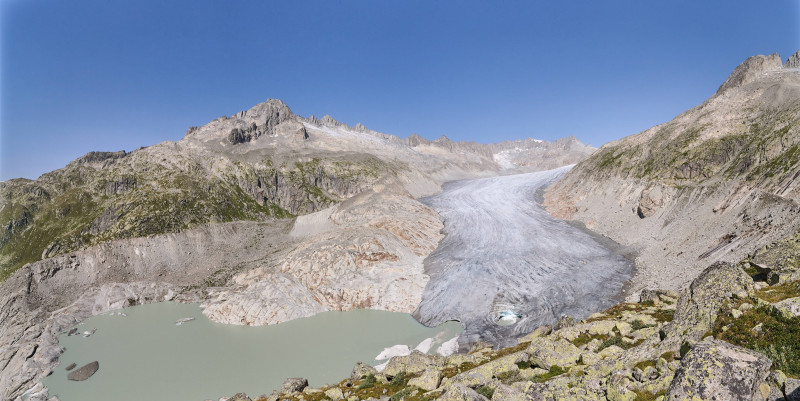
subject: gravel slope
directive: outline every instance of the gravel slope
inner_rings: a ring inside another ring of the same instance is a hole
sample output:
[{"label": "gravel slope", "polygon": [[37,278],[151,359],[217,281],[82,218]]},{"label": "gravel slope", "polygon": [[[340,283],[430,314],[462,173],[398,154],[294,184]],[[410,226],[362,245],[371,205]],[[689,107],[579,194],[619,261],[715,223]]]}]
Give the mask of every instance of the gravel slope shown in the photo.
[{"label": "gravel slope", "polygon": [[[634,268],[628,260],[604,247],[589,234],[549,215],[534,199],[536,192],[564,175],[569,166],[549,171],[456,182],[446,185],[443,193],[423,200],[440,214],[444,221],[447,235],[437,250],[426,259],[426,273],[431,275],[420,305],[413,315],[425,325],[436,325],[455,318],[465,324],[466,330],[460,341],[462,348],[479,340],[503,345],[545,323],[551,323],[564,314],[581,318],[612,305]],[[496,325],[499,313],[511,309],[523,316],[517,323],[509,326]]]}]

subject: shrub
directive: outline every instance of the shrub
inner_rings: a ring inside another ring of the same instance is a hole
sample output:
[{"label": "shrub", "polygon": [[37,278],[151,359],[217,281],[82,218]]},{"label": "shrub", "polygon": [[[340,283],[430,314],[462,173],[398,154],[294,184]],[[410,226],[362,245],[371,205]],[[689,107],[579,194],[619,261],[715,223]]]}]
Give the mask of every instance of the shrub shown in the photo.
[{"label": "shrub", "polygon": [[358,387],[359,390],[374,387],[376,380],[374,374],[370,374],[366,376],[364,380]]},{"label": "shrub", "polygon": [[492,399],[494,393],[494,389],[488,386],[483,386],[476,389],[476,392],[481,395],[487,398],[488,399]]}]

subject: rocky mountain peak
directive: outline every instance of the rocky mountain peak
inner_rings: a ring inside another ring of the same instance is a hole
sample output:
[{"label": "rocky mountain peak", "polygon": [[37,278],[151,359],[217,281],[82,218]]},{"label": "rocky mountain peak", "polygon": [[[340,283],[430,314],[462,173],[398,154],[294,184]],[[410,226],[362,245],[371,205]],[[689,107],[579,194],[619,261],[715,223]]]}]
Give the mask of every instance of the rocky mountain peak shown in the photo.
[{"label": "rocky mountain peak", "polygon": [[720,87],[716,93],[718,95],[732,88],[738,87],[758,79],[758,77],[767,72],[783,69],[783,66],[780,57],[777,53],[768,56],[762,55],[758,55],[747,58],[744,62],[737,67]]},{"label": "rocky mountain peak", "polygon": [[784,68],[800,68],[800,51],[799,49],[796,53],[789,57],[784,65]]},{"label": "rocky mountain peak", "polygon": [[325,126],[332,127],[336,127],[344,125],[344,124],[338,121],[331,116],[326,114],[320,119],[319,120],[320,124]]},{"label": "rocky mountain peak", "polygon": [[291,119],[295,117],[294,113],[290,109],[284,102],[278,99],[268,99],[267,101],[256,105],[249,110],[238,113],[235,117],[246,119],[251,119],[258,124],[265,124],[269,129],[284,121]]},{"label": "rocky mountain peak", "polygon": [[231,130],[228,135],[228,141],[233,144],[248,142],[257,138],[262,135],[266,135],[271,136],[275,135],[275,128],[282,123],[289,120],[296,120],[297,118],[285,103],[278,99],[268,99],[267,101],[256,105],[247,111],[242,111],[233,116],[233,119],[245,123],[245,127],[236,127]]}]

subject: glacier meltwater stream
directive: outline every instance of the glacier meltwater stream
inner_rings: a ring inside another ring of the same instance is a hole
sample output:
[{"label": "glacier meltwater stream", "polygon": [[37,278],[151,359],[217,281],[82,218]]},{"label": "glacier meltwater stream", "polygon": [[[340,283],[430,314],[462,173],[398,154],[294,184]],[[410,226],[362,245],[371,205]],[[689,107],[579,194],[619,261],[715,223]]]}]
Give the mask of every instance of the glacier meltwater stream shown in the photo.
[{"label": "glacier meltwater stream", "polygon": [[[364,310],[325,313],[272,326],[256,327],[217,324],[206,319],[198,305],[163,303],[126,308],[122,316],[119,311],[91,318],[78,325],[79,332],[98,328],[91,337],[61,335],[60,344],[66,349],[53,373],[43,381],[53,395],[58,395],[62,401],[107,399],[122,400],[166,399],[177,400],[216,399],[242,391],[252,395],[272,392],[286,377],[306,377],[314,387],[346,378],[356,361],[378,364],[375,358],[383,349],[399,343],[413,347],[428,338],[435,338],[431,351],[463,331],[460,322],[467,328],[458,340],[462,347],[479,340],[502,344],[512,343],[514,338],[566,314],[580,318],[613,304],[634,267],[627,259],[602,245],[593,235],[550,216],[534,201],[537,192],[567,172],[568,167],[544,172],[447,183],[443,194],[425,199],[444,219],[447,237],[425,262],[430,279],[414,317],[407,314]],[[97,359],[101,369],[86,382],[68,382],[65,367],[74,362],[80,366]],[[192,321],[176,326],[176,320],[194,317]]]}]

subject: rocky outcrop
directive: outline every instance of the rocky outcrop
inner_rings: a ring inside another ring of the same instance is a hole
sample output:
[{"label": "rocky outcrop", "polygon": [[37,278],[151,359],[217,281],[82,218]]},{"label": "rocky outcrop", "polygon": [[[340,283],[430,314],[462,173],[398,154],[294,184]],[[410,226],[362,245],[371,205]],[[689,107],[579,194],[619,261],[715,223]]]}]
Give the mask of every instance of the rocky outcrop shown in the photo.
[{"label": "rocky outcrop", "polygon": [[787,60],[784,64],[784,68],[800,68],[800,51],[798,51],[787,59]]},{"label": "rocky outcrop", "polygon": [[275,99],[269,99],[269,100],[254,107],[247,111],[242,111],[229,119],[245,123],[230,130],[227,138],[230,143],[235,144],[242,143],[257,139],[262,135],[276,135],[276,127],[287,121],[293,120],[295,116],[288,107],[282,101]]},{"label": "rocky outcrop", "polygon": [[753,291],[753,280],[740,268],[728,263],[720,262],[707,268],[684,292],[677,304],[674,321],[663,329],[663,335],[668,339],[687,339],[696,341],[711,330],[723,302],[737,294],[746,294]]},{"label": "rocky outcrop", "polygon": [[[427,278],[424,274],[422,261],[436,246],[441,238],[442,225],[434,211],[413,199],[396,183],[388,183],[362,193],[331,209],[321,212],[321,226],[328,226],[327,230],[308,235],[276,265],[271,265],[241,273],[233,277],[234,287],[214,293],[204,312],[210,319],[224,323],[256,325],[273,324],[329,310],[348,310],[356,308],[367,308],[411,312],[419,303]],[[301,232],[306,220],[317,223],[317,215],[299,219],[295,229]]]},{"label": "rocky outcrop", "polygon": [[756,352],[732,345],[722,341],[712,340],[696,344],[682,361],[667,392],[665,400],[707,399],[719,399],[739,401],[766,400],[770,392],[770,388],[765,381],[772,361],[763,355]]},{"label": "rocky outcrop", "polygon": [[760,79],[762,75],[772,71],[780,70],[783,66],[779,55],[776,53],[768,56],[759,55],[750,57],[737,67],[724,83],[721,85],[716,94],[718,95],[730,89],[735,88]]},{"label": "rocky outcrop", "polygon": [[649,217],[656,213],[665,203],[665,198],[667,198],[666,189],[659,186],[654,185],[643,190],[636,210],[637,215],[641,218]]},{"label": "rocky outcrop", "polygon": [[308,386],[308,380],[304,378],[290,378],[285,380],[281,387],[280,392],[286,394],[290,394],[296,392],[300,392]]},{"label": "rocky outcrop", "polygon": [[750,264],[757,269],[761,273],[766,275],[766,281],[770,284],[778,284],[790,281],[795,281],[800,278],[800,234],[790,237],[764,247],[757,252],[750,260]]}]

